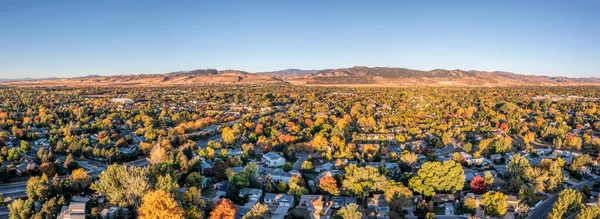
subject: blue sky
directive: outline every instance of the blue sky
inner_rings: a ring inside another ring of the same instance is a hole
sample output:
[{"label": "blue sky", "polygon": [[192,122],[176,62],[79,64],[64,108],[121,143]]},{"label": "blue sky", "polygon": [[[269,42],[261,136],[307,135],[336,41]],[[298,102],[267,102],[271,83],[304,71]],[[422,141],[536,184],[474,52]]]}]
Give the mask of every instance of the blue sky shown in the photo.
[{"label": "blue sky", "polygon": [[41,77],[68,77],[95,74],[102,75],[156,73],[207,68],[244,70],[252,72],[276,70],[290,68],[315,69],[349,67],[357,65],[370,66],[403,67],[424,70],[439,68],[454,69],[500,70],[531,74],[580,77],[600,75],[600,1],[386,1],[151,1],[56,1],[0,0],[0,78]]}]

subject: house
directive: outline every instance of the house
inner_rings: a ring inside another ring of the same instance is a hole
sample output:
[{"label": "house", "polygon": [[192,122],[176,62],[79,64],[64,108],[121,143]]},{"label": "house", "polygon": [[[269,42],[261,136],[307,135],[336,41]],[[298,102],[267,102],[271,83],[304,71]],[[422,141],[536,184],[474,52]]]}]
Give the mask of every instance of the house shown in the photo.
[{"label": "house", "polygon": [[449,202],[450,203],[454,202],[455,199],[453,194],[436,194],[433,198],[432,200],[436,203],[445,203]]},{"label": "house", "polygon": [[338,208],[345,207],[351,204],[355,204],[357,203],[357,199],[352,197],[335,197],[332,199],[332,203],[333,201],[332,207],[337,209]]},{"label": "house", "polygon": [[367,205],[368,209],[374,210],[378,219],[386,219],[390,218],[386,215],[390,212],[390,208],[387,203],[387,202],[384,197],[383,194],[374,194],[373,197],[368,198],[368,203]]},{"label": "house", "polygon": [[109,101],[122,104],[132,104],[135,102],[131,99],[123,98],[114,98]]},{"label": "house", "polygon": [[264,203],[267,203],[271,205],[275,205],[286,206],[290,207],[291,206],[294,204],[294,196],[286,194],[284,194],[266,193],[263,199]]},{"label": "house", "polygon": [[84,219],[86,218],[85,213],[86,208],[86,204],[89,200],[89,198],[79,197],[75,196],[77,197],[73,197],[73,201],[68,205],[70,206],[62,206],[61,211],[57,217],[57,219]]},{"label": "house", "polygon": [[316,172],[328,171],[332,170],[332,169],[335,165],[331,163],[328,162],[323,164],[317,168],[316,167]]},{"label": "house", "polygon": [[492,161],[497,161],[502,159],[502,155],[500,154],[492,154],[491,153],[490,158]]},{"label": "house", "polygon": [[507,209],[512,210],[516,212],[519,212],[519,204],[518,197],[514,195],[508,195],[507,199],[506,201],[508,205]]},{"label": "house", "polygon": [[204,175],[211,174],[213,166],[212,165],[212,161],[203,159],[205,160],[202,160],[201,165],[202,174]]},{"label": "house", "polygon": [[278,168],[268,172],[267,173],[271,175],[272,179],[275,181],[280,181],[286,183],[286,184],[289,183],[290,179],[292,178],[292,174],[286,172],[282,169],[280,168]]},{"label": "house", "polygon": [[253,201],[257,201],[262,197],[263,191],[260,189],[248,188],[244,188],[239,191],[239,197],[247,197],[249,201],[250,200]]},{"label": "house", "polygon": [[269,166],[278,167],[283,165],[286,161],[284,158],[277,154],[273,152],[269,152],[263,155],[263,161]]},{"label": "house", "polygon": [[324,213],[324,209],[325,211],[327,206],[327,201],[325,197],[321,195],[302,195],[298,207],[307,209],[312,217],[313,218],[320,218],[321,213]]}]

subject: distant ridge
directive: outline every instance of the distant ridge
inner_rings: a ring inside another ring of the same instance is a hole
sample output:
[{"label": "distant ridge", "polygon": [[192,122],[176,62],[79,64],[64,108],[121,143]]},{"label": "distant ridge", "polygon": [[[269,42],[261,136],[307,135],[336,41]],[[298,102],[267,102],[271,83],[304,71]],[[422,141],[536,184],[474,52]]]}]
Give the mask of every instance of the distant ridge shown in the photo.
[{"label": "distant ridge", "polygon": [[596,77],[580,78],[542,76],[519,74],[501,71],[453,70],[437,69],[426,71],[403,68],[355,66],[356,67],[334,69],[316,70],[287,69],[278,71],[251,73],[245,71],[235,70],[202,69],[187,71],[180,71],[161,74],[140,74],[109,76],[90,75],[81,77],[69,78],[25,79],[0,80],[0,84],[19,86],[163,86],[186,85],[215,84],[255,84],[259,85],[274,84],[287,84],[313,86],[383,86],[387,87],[404,86],[509,86],[526,85],[549,86],[592,85],[600,85],[600,78]]}]

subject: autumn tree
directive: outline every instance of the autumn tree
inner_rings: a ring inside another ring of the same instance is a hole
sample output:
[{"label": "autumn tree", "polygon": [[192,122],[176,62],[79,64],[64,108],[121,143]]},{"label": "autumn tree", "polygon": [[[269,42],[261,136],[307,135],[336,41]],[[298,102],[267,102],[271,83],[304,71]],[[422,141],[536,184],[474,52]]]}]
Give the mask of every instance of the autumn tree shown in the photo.
[{"label": "autumn tree", "polygon": [[74,183],[77,188],[81,191],[90,185],[90,178],[88,174],[83,168],[74,169],[70,177],[71,179]]},{"label": "autumn tree", "polygon": [[319,188],[323,191],[331,195],[337,196],[340,192],[337,186],[337,182],[336,179],[330,176],[324,176],[320,179],[319,184]]},{"label": "autumn tree", "polygon": [[343,207],[341,207],[338,211],[335,216],[336,219],[360,219],[362,218],[362,214],[359,210],[358,212],[358,205],[354,204],[350,204],[350,205]]},{"label": "autumn tree", "polygon": [[154,164],[162,162],[167,160],[168,158],[168,156],[165,149],[159,144],[161,143],[157,143],[152,149],[150,153],[150,157],[148,159],[151,164]]},{"label": "autumn tree", "polygon": [[245,214],[242,218],[243,219],[260,219],[267,218],[268,214],[269,214],[270,210],[269,206],[264,204],[258,203],[257,202],[250,210],[250,211]]},{"label": "autumn tree", "polygon": [[405,163],[411,167],[412,167],[412,165],[416,163],[418,158],[416,154],[412,152],[410,152],[406,150],[405,150],[401,153],[400,160]]},{"label": "autumn tree", "polygon": [[227,144],[233,144],[236,140],[237,139],[236,134],[234,130],[228,127],[224,127],[222,131],[222,137],[223,141]]},{"label": "autumn tree", "polygon": [[234,219],[237,209],[236,205],[230,200],[226,198],[223,198],[216,203],[210,215],[209,219]]},{"label": "autumn tree", "polygon": [[323,135],[319,134],[315,136],[312,142],[313,149],[314,149],[318,151],[325,151],[327,148],[328,144],[329,144],[327,140]]},{"label": "autumn tree", "polygon": [[139,218],[144,219],[151,219],[174,218],[183,218],[183,211],[175,200],[172,194],[161,190],[155,190],[157,191],[152,191],[144,195],[142,199],[142,203],[138,210]]},{"label": "autumn tree", "polygon": [[483,197],[481,201],[481,205],[483,205],[485,209],[485,215],[488,216],[494,216],[496,217],[504,215],[506,212],[508,204],[506,201],[508,197],[508,196],[500,192],[495,192],[491,191],[484,194],[483,193]]},{"label": "autumn tree", "polygon": [[412,202],[413,192],[402,184],[394,181],[387,181],[384,190],[384,196],[390,207],[394,210],[401,211],[402,208],[412,206]]},{"label": "autumn tree", "polygon": [[485,192],[487,188],[486,185],[485,179],[479,175],[476,175],[470,182],[470,186],[471,190],[477,193],[481,193]]}]

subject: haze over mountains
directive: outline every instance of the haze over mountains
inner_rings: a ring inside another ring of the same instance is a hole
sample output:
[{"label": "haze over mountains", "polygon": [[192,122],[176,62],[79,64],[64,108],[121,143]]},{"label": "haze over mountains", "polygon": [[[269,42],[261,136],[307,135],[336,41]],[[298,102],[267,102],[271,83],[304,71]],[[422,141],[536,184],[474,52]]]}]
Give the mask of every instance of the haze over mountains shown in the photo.
[{"label": "haze over mountains", "polygon": [[288,84],[314,86],[384,86],[388,87],[401,86],[498,86],[531,85],[565,86],[572,85],[600,85],[600,78],[595,77],[589,78],[574,78],[528,75],[497,71],[492,72],[482,71],[449,70],[437,69],[425,71],[402,68],[356,66],[349,68],[314,70],[288,69],[279,71],[252,73],[236,70],[199,69],[199,70],[173,72],[162,74],[142,74],[111,76],[101,76],[95,75],[71,78],[19,79],[0,80],[0,85],[29,86],[164,86],[210,84],[276,84],[283,85]]}]

